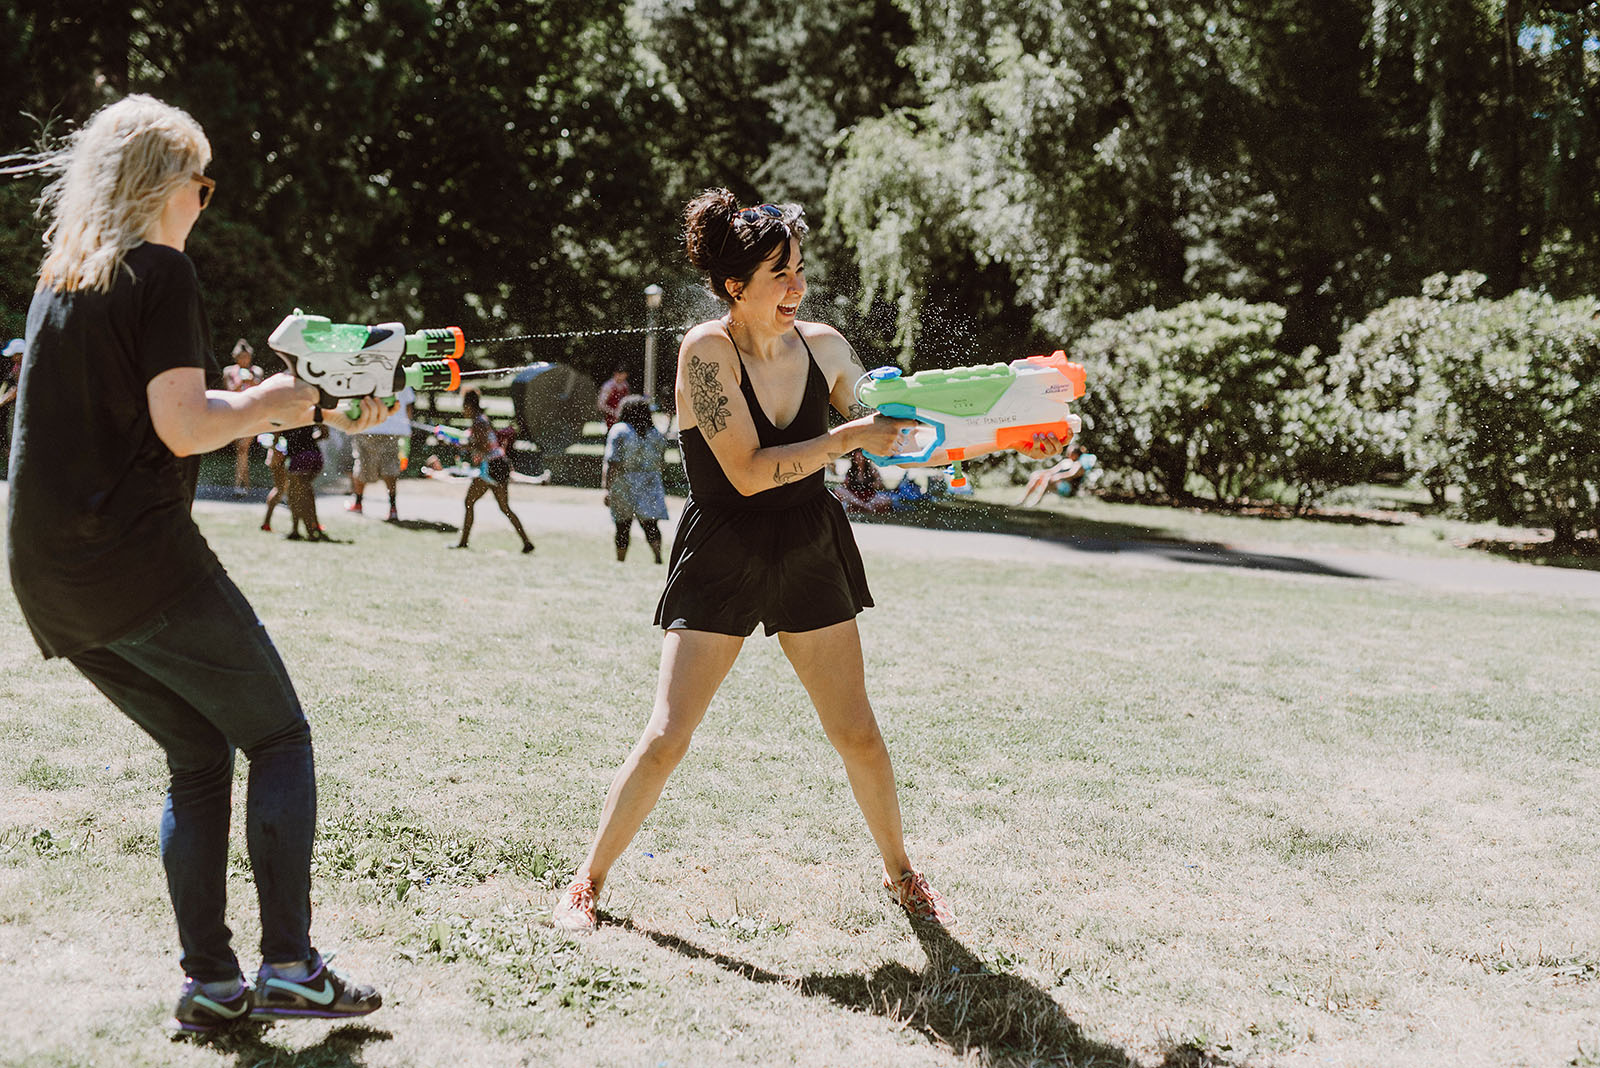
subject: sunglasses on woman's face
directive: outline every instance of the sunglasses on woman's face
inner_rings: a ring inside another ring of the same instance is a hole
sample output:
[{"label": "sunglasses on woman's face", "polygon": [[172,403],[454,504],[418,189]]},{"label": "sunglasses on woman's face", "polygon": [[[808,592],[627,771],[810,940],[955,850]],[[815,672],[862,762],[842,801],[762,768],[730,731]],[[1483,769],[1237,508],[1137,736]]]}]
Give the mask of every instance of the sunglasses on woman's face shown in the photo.
[{"label": "sunglasses on woman's face", "polygon": [[208,205],[216,186],[215,180],[198,173],[192,173],[191,178],[200,184],[199,195],[199,205],[202,210]]}]

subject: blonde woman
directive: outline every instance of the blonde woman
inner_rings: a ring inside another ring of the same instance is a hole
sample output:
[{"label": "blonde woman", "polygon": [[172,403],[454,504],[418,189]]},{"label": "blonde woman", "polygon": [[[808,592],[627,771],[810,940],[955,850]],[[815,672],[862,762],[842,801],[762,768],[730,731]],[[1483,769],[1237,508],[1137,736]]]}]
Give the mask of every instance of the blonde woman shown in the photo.
[{"label": "blonde woman", "polygon": [[[356,1016],[378,1008],[380,995],[329,970],[310,943],[309,874],[316,800],[311,739],[304,714],[273,643],[190,517],[199,455],[246,436],[312,423],[317,391],[282,373],[238,391],[223,391],[186,239],[213,193],[208,140],[190,115],[147,96],[131,96],[99,111],[60,152],[38,164],[57,176],[44,195],[47,249],[28,316],[10,475],[8,546],[11,580],[20,607],[45,657],[65,657],[164,749],[171,779],[160,824],[160,849],[178,929],[185,980],[174,1017],[178,1029],[203,1032],[256,1016]],[[250,759],[245,831],[259,899],[262,964],[253,987],[243,977],[224,917],[234,751]],[[388,414],[371,398],[354,421],[330,410],[322,418],[351,432],[371,426]]]}]

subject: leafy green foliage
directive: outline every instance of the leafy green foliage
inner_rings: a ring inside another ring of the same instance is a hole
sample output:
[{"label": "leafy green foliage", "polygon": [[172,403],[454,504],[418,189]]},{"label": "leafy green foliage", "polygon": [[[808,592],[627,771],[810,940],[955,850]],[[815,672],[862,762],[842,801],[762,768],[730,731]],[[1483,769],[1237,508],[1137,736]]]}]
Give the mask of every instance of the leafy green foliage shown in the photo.
[{"label": "leafy green foliage", "polygon": [[1189,497],[1191,476],[1205,480],[1217,500],[1237,500],[1275,472],[1270,465],[1283,437],[1282,391],[1298,387],[1302,367],[1275,350],[1284,318],[1283,308],[1212,297],[1163,311],[1149,309],[1095,324],[1074,344],[1073,357],[1083,363],[1094,386],[1083,401],[1101,462],[1139,487],[1177,498]]},{"label": "leafy green foliage", "polygon": [[1440,276],[1428,280],[1422,297],[1394,301],[1352,330],[1329,368],[1330,378],[1350,401],[1362,434],[1376,452],[1400,453],[1441,503],[1449,486],[1459,487],[1462,507],[1468,516],[1551,526],[1559,546],[1571,547],[1577,531],[1593,523],[1600,505],[1600,466],[1593,443],[1600,432],[1600,325],[1592,299],[1559,302],[1546,295],[1521,289],[1500,300],[1472,299],[1483,277],[1469,274],[1448,280]]},{"label": "leafy green foliage", "polygon": [[[1331,348],[1345,325],[1442,268],[1479,267],[1498,293],[1539,281],[1570,295],[1596,267],[1600,136],[1592,101],[1600,81],[1593,14],[1551,14],[1520,3],[1291,0],[1223,8],[1161,0],[1109,4],[1088,0],[968,0],[936,5],[907,0],[918,42],[907,54],[925,101],[853,128],[829,200],[856,252],[866,293],[897,308],[902,359],[922,361],[922,336],[943,290],[960,287],[978,270],[997,269],[985,287],[1015,300],[1047,336],[1068,337],[1098,319],[1219,293],[1284,306],[1283,346]],[[1003,300],[961,304],[979,337],[1011,311]]]}]

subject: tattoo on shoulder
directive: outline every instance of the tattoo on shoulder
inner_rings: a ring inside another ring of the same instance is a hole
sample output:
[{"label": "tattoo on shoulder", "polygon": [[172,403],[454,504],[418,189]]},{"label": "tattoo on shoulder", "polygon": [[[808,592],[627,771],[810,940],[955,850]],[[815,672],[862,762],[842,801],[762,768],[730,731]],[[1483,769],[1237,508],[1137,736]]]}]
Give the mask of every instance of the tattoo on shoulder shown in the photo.
[{"label": "tattoo on shoulder", "polygon": [[719,378],[717,365],[691,353],[687,371],[690,399],[697,423],[704,437],[708,440],[727,427],[731,413],[728,407],[728,400]]},{"label": "tattoo on shoulder", "polygon": [[803,465],[798,462],[792,462],[788,464],[780,463],[776,465],[774,479],[775,484],[782,485],[790,483],[806,477],[807,473]]}]

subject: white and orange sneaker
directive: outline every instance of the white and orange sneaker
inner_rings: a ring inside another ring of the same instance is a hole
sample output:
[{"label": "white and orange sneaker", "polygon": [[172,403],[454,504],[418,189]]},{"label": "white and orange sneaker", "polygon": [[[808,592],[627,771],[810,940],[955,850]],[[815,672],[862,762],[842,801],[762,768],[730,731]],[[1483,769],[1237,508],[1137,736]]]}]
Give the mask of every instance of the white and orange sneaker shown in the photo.
[{"label": "white and orange sneaker", "polygon": [[596,892],[592,878],[585,876],[574,880],[563,894],[552,915],[551,923],[556,929],[578,932],[592,932],[597,928],[598,922],[596,903]]},{"label": "white and orange sneaker", "polygon": [[956,925],[956,917],[944,898],[939,892],[933,889],[924,875],[916,871],[905,871],[897,881],[884,874],[883,887],[892,894],[898,903],[912,918],[936,923],[946,928]]}]

